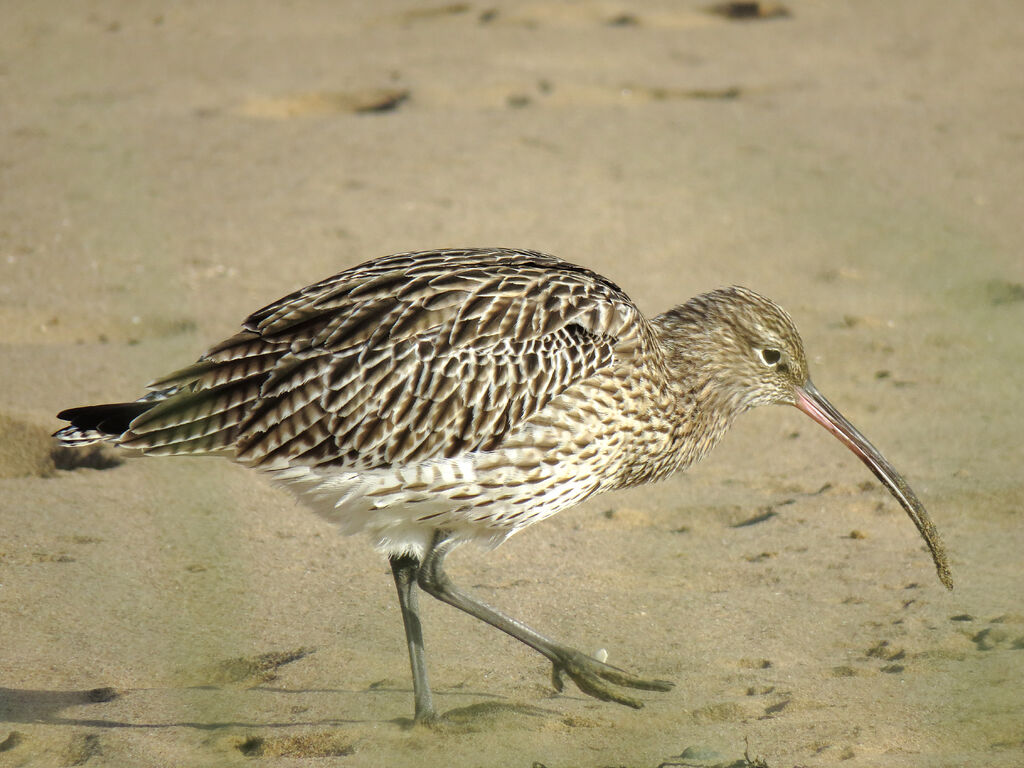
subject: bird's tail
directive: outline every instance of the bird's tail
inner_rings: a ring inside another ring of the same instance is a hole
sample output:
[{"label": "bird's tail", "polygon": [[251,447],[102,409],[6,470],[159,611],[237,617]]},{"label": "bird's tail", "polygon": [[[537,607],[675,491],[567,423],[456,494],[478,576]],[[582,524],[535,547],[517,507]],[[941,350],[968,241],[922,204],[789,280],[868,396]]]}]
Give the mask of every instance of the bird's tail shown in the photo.
[{"label": "bird's tail", "polygon": [[158,404],[159,400],[143,400],[134,402],[87,406],[68,409],[58,413],[58,418],[69,421],[70,425],[54,433],[61,445],[71,447],[83,446],[102,441],[115,441],[128,430],[133,420]]}]

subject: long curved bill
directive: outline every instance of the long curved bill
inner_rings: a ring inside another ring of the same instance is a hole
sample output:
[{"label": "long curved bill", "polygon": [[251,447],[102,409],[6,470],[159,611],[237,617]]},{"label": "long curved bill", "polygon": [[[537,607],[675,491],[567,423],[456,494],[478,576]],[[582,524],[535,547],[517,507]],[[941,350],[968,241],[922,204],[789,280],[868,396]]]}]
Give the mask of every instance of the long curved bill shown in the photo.
[{"label": "long curved bill", "polygon": [[953,590],[953,583],[946,553],[937,530],[924,507],[905,480],[884,457],[809,381],[795,389],[797,399],[795,405],[836,437],[864,462],[900,503],[915,525],[928,546],[940,580],[947,589]]}]

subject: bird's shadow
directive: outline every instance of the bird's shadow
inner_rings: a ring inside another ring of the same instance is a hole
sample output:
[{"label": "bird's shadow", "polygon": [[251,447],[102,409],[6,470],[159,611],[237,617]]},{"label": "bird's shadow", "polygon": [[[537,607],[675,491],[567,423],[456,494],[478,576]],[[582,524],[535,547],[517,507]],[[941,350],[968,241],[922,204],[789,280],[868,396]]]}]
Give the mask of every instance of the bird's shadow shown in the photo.
[{"label": "bird's shadow", "polygon": [[[103,728],[129,728],[150,729],[183,727],[204,730],[213,730],[231,727],[257,728],[292,727],[299,725],[335,725],[365,721],[340,718],[329,718],[318,721],[303,722],[292,720],[277,722],[268,721],[220,720],[212,719],[208,722],[177,720],[162,722],[126,721],[97,713],[97,717],[67,716],[63,714],[65,710],[86,706],[100,707],[109,702],[131,696],[131,691],[116,691],[108,688],[81,690],[50,690],[0,688],[0,722],[15,723],[25,723]],[[203,686],[207,691],[213,687]]]},{"label": "bird's shadow", "polygon": [[[206,722],[194,720],[169,720],[160,722],[130,721],[101,712],[105,704],[131,697],[134,691],[99,688],[80,690],[56,690],[0,688],[0,722],[100,728],[160,729],[181,727],[210,731],[226,728],[293,728],[297,726],[336,726],[345,724],[389,722],[403,728],[411,728],[415,724],[410,716],[381,719],[328,718],[299,721],[290,717],[285,721],[212,719]],[[441,712],[432,724],[433,729],[445,731],[479,727],[480,722],[508,716],[538,718],[557,716],[557,712],[534,706],[503,701],[497,696],[480,692],[463,691],[435,692],[436,696],[445,698],[458,697],[488,698],[493,700],[457,707]],[[291,689],[255,685],[250,691],[290,695],[317,693],[358,693],[354,691],[340,691],[317,689]],[[97,707],[97,716],[66,716],[65,710]],[[195,686],[190,688],[173,690],[214,691],[224,690],[217,686]],[[378,687],[364,693],[390,692]],[[150,693],[155,689],[140,689]]]}]

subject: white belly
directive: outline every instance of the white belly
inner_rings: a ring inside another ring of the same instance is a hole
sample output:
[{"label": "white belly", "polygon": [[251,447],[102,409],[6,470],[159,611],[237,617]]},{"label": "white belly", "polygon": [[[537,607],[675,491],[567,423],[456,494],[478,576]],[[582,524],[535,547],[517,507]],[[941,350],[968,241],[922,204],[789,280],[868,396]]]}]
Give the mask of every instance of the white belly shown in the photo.
[{"label": "white belly", "polygon": [[495,547],[518,530],[577,504],[600,489],[600,475],[593,467],[577,466],[569,475],[563,462],[546,462],[542,450],[526,447],[512,450],[469,454],[451,459],[435,459],[414,465],[360,472],[342,469],[298,467],[269,471],[274,480],[284,485],[323,517],[337,524],[343,534],[369,533],[378,549],[389,555],[410,554],[422,558],[438,529],[450,532],[463,541],[473,541],[484,547]]}]

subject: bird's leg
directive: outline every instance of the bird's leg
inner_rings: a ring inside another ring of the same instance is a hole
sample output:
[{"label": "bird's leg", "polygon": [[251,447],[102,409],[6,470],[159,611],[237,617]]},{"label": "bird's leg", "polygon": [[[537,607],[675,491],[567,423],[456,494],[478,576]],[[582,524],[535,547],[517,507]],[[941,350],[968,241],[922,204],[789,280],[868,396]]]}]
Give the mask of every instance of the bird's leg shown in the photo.
[{"label": "bird's leg", "polygon": [[611,686],[617,686],[648,690],[666,691],[674,687],[670,681],[643,679],[597,660],[577,650],[560,644],[540,634],[521,622],[474,598],[457,588],[442,568],[444,558],[457,542],[439,531],[417,572],[418,583],[425,592],[488,623],[529,646],[551,661],[553,665],[552,683],[559,692],[563,689],[562,675],[568,675],[582,692],[604,701],[611,701],[635,708],[644,706],[641,701],[625,695]]},{"label": "bird's leg", "polygon": [[417,558],[407,555],[389,557],[398,594],[408,647],[413,678],[415,709],[414,722],[419,723],[428,722],[435,717],[425,660],[425,654],[421,623],[419,619],[416,576],[421,563]]}]

